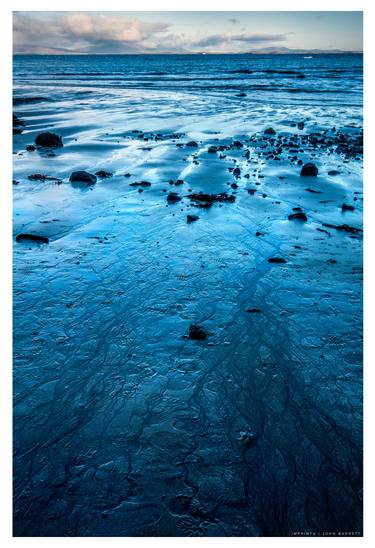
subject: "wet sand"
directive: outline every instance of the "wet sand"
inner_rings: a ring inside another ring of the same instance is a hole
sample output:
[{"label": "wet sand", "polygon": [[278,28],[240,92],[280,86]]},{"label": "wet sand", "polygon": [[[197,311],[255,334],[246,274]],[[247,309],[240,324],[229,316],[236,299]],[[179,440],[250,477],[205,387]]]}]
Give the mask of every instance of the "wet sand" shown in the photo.
[{"label": "wet sand", "polygon": [[[14,236],[27,232],[48,238],[48,244],[25,240],[14,243],[14,404],[15,536],[281,536],[305,533],[361,532],[362,231],[362,175],[361,128],[357,121],[336,127],[301,115],[302,109],[288,119],[276,110],[262,122],[237,118],[244,104],[214,118],[199,118],[199,103],[191,115],[182,105],[177,115],[178,96],[175,113],[155,101],[158,111],[146,120],[140,116],[141,105],[129,104],[129,116],[119,111],[94,112],[89,106],[73,109],[41,102],[16,106],[16,114],[26,122],[21,134],[15,134],[14,181]],[[25,151],[44,130],[62,135],[64,147]],[[70,173],[78,170],[111,172],[90,185],[69,183]],[[319,168],[318,176],[301,177],[301,164],[312,162]],[[188,338],[191,325],[200,326],[208,336],[203,340]],[[216,196],[212,204],[196,195],[201,192]],[[307,221],[287,217],[303,211]],[[234,199],[216,201],[221,192]],[[58,179],[31,178],[34,173]],[[181,201],[167,200],[175,192]],[[355,207],[353,211],[342,209],[343,204]],[[187,223],[187,215],[200,217]]]}]

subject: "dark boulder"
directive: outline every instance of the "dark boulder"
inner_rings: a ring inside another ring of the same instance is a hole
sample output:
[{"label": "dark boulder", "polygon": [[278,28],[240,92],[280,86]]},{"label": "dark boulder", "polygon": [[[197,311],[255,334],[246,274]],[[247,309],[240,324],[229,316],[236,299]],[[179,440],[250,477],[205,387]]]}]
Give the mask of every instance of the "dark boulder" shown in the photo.
[{"label": "dark boulder", "polygon": [[353,211],[355,210],[354,206],[343,203],[342,205],[342,209],[343,213],[345,211]]},{"label": "dark boulder", "polygon": [[328,172],[328,175],[331,176],[335,176],[340,174],[340,171],[336,170],[332,170]]},{"label": "dark boulder", "polygon": [[49,243],[49,239],[48,238],[44,236],[27,233],[21,233],[16,236],[16,241],[18,242],[26,240],[33,241],[40,243]]},{"label": "dark boulder", "polygon": [[170,203],[176,203],[180,201],[181,201],[182,198],[176,193],[174,192],[170,192],[167,197],[167,202]]},{"label": "dark boulder", "polygon": [[205,340],[208,338],[209,334],[201,327],[197,325],[193,324],[189,326],[189,329],[188,338],[194,340]]},{"label": "dark boulder", "polygon": [[59,135],[53,133],[47,132],[39,134],[35,139],[35,142],[37,146],[44,147],[59,147],[63,146],[62,139]]},{"label": "dark boulder", "polygon": [[303,130],[305,126],[304,127],[304,122],[302,121],[300,122],[298,122],[297,126],[299,130]]},{"label": "dark boulder", "polygon": [[303,166],[300,173],[301,176],[317,176],[318,174],[318,169],[316,165],[312,163],[308,163],[304,165]]},{"label": "dark boulder", "polygon": [[147,181],[136,181],[138,182],[134,182],[130,183],[130,186],[135,187],[139,186],[140,187],[146,188],[151,186],[151,183]]},{"label": "dark boulder", "polygon": [[36,150],[36,147],[33,145],[27,145],[26,147],[26,151],[31,152]]},{"label": "dark boulder", "polygon": [[210,203],[211,204],[217,202],[231,202],[231,203],[235,201],[235,195],[229,195],[225,192],[217,194],[208,194],[201,192],[197,193],[192,193],[187,196],[190,199],[194,201]]},{"label": "dark boulder", "polygon": [[238,167],[237,167],[233,170],[233,174],[235,177],[239,177],[241,172],[240,168]]},{"label": "dark boulder", "polygon": [[264,130],[264,134],[269,135],[275,135],[276,133],[276,131],[271,127],[268,128]]},{"label": "dark boulder", "polygon": [[208,149],[208,153],[212,153],[213,154],[217,153],[217,149],[218,150],[216,146],[210,146]]},{"label": "dark boulder", "polygon": [[90,185],[96,183],[97,179],[97,177],[96,176],[85,171],[74,171],[70,176],[69,181],[71,182],[75,182],[88,184]]},{"label": "dark boulder", "polygon": [[196,221],[200,219],[199,218],[197,215],[192,215],[188,214],[187,217],[187,224],[191,224],[191,223]]},{"label": "dark boulder", "polygon": [[274,257],[268,259],[268,262],[272,264],[283,264],[287,262],[284,258]]},{"label": "dark boulder", "polygon": [[185,144],[187,145],[185,146],[190,147],[198,147],[198,143],[194,141],[191,141]]},{"label": "dark boulder", "polygon": [[307,217],[305,213],[303,212],[297,212],[293,214],[290,214],[288,217],[289,220],[296,220],[307,221]]},{"label": "dark boulder", "polygon": [[250,308],[246,310],[248,311],[246,312],[251,313],[261,313],[261,310],[257,308]]}]

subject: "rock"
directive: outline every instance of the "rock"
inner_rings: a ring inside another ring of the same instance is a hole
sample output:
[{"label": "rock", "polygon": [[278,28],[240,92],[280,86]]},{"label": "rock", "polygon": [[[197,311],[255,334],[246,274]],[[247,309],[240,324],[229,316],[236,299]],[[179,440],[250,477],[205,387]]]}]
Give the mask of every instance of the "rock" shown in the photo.
[{"label": "rock", "polygon": [[274,264],[283,264],[287,262],[284,258],[274,257],[268,259],[268,262]]},{"label": "rock", "polygon": [[288,217],[289,220],[296,220],[307,221],[307,217],[305,213],[303,212],[296,212],[298,213],[290,214]]},{"label": "rock", "polygon": [[174,192],[170,192],[167,197],[167,202],[170,203],[176,203],[180,201],[181,201],[182,198],[176,193]]},{"label": "rock", "polygon": [[234,95],[237,97],[246,97],[247,95],[246,93],[242,92]]},{"label": "rock", "polygon": [[248,311],[246,312],[251,313],[261,313],[261,310],[257,308],[250,308],[246,310]]},{"label": "rock", "polygon": [[215,146],[210,146],[208,149],[208,153],[213,153],[211,154],[217,153],[217,147]]},{"label": "rock", "polygon": [[61,179],[56,178],[54,177],[50,177],[43,174],[37,173],[36,173],[28,176],[28,179],[31,180],[39,180],[43,181],[48,180],[56,181],[60,183],[62,182]]},{"label": "rock", "polygon": [[31,152],[36,150],[36,147],[32,145],[27,145],[26,147],[26,151]]},{"label": "rock", "polygon": [[100,170],[94,174],[100,178],[108,178],[113,176],[113,174],[111,172],[103,170]]},{"label": "rock", "polygon": [[304,127],[304,122],[302,121],[300,122],[298,122],[297,126],[299,130],[303,130],[305,126]]},{"label": "rock", "polygon": [[39,134],[35,139],[35,142],[37,146],[44,147],[59,147],[63,146],[62,139],[59,135],[53,133],[47,132]]},{"label": "rock", "polygon": [[16,241],[18,242],[22,241],[27,240],[33,241],[41,243],[49,243],[49,239],[48,238],[44,236],[27,233],[21,233],[16,236]]},{"label": "rock", "polygon": [[85,171],[74,171],[70,176],[69,180],[70,182],[74,182],[85,183],[90,185],[96,183],[97,179],[97,177],[96,176]]},{"label": "rock", "polygon": [[315,189],[306,188],[305,191],[307,191],[311,193],[317,194],[321,194],[321,191],[313,190]]},{"label": "rock", "polygon": [[343,213],[345,211],[353,211],[355,210],[354,206],[343,203],[342,205],[342,209]]},{"label": "rock", "polygon": [[127,177],[131,177],[131,174],[130,173],[126,173],[125,175],[124,173],[124,177],[129,178]]},{"label": "rock", "polygon": [[239,439],[244,446],[247,447],[251,447],[255,445],[256,441],[256,435],[253,433],[249,431],[242,431],[241,430]]},{"label": "rock", "polygon": [[335,176],[340,174],[340,171],[336,170],[332,170],[328,172],[328,175],[331,176]]},{"label": "rock", "polygon": [[323,226],[330,228],[333,228],[337,230],[354,234],[362,233],[363,232],[362,229],[352,227],[346,224],[340,225],[334,225],[326,223],[323,223]]},{"label": "rock", "polygon": [[13,115],[13,126],[17,126],[21,125],[23,126],[25,125],[24,121],[22,121],[14,112]]},{"label": "rock", "polygon": [[23,126],[25,126],[25,125],[24,121],[19,118],[18,117],[17,115],[13,113],[13,134],[21,134],[23,130]]},{"label": "rock", "polygon": [[188,214],[187,217],[187,223],[189,224],[198,220],[199,220],[199,217],[196,215],[192,215]]},{"label": "rock", "polygon": [[188,141],[190,142],[186,143],[186,146],[189,147],[198,147],[198,143],[194,141]]},{"label": "rock", "polygon": [[193,324],[191,324],[189,328],[188,338],[192,340],[205,340],[208,338],[209,334],[201,327],[197,325]]},{"label": "rock", "polygon": [[235,195],[228,195],[226,192],[217,194],[208,194],[202,192],[198,193],[192,193],[187,196],[190,200],[209,203],[211,204],[217,202],[231,202],[231,203],[235,201]]},{"label": "rock", "polygon": [[237,140],[233,142],[232,145],[233,146],[238,148],[242,148],[243,146],[243,144],[239,141]]},{"label": "rock", "polygon": [[301,176],[317,176],[318,174],[318,169],[316,165],[312,163],[308,163],[304,165],[303,166],[301,170],[300,175]]},{"label": "rock", "polygon": [[239,177],[241,172],[240,168],[238,167],[237,167],[233,170],[233,174],[235,177]]},{"label": "rock", "polygon": [[271,127],[268,128],[264,130],[264,134],[269,135],[275,135],[276,133],[276,131]]},{"label": "rock", "polygon": [[135,187],[139,186],[144,188],[152,186],[151,185],[151,183],[146,181],[137,181],[139,182],[134,182],[130,183],[130,186]]}]

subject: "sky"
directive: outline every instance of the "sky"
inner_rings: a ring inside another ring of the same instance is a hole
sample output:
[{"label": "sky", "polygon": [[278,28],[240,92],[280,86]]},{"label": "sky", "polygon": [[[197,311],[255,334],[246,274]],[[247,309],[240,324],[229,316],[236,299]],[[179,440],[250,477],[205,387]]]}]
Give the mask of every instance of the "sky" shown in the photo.
[{"label": "sky", "polygon": [[195,53],[221,53],[276,52],[324,50],[362,51],[362,12],[219,12],[133,12],[14,12],[13,19],[13,31],[14,53],[67,54]]}]

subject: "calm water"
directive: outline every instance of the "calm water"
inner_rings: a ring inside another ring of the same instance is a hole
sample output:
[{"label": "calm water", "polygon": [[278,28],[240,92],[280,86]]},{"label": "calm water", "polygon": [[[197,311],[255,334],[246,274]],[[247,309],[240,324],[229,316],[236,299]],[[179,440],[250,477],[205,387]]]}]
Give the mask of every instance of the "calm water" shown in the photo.
[{"label": "calm water", "polygon": [[360,106],[362,102],[362,55],[318,55],[308,58],[302,55],[253,55],[249,56],[235,55],[165,55],[113,56],[109,55],[95,56],[29,56],[19,55],[14,58],[15,91],[20,92],[28,90],[30,86],[57,99],[83,89],[90,90],[100,97],[117,90],[144,89],[167,91],[205,92],[219,96],[233,97],[238,92],[246,92],[251,100],[273,103],[293,103],[330,104],[337,101],[338,95],[341,106]]}]

